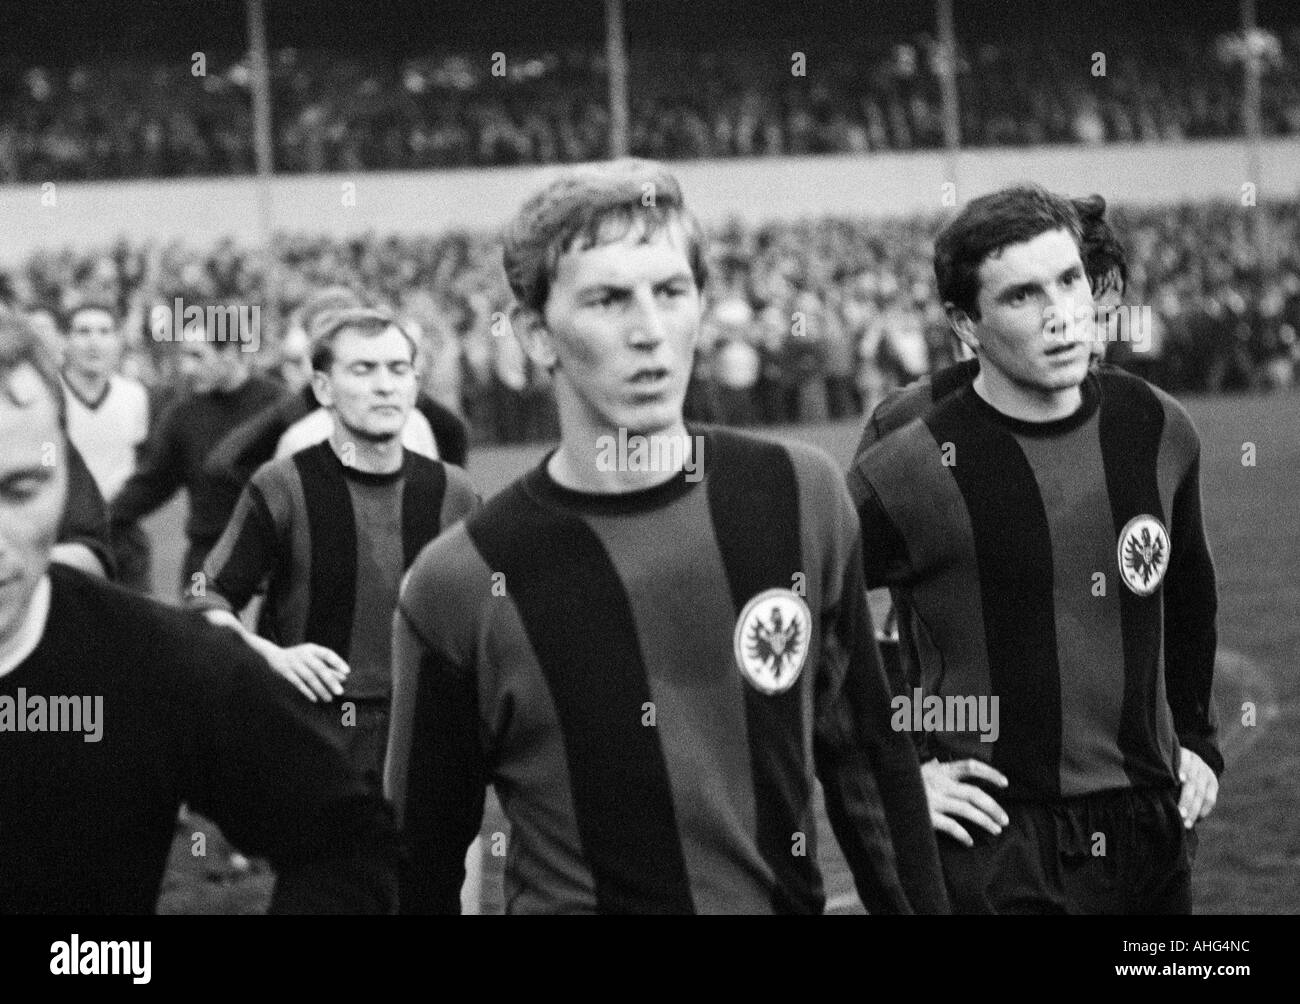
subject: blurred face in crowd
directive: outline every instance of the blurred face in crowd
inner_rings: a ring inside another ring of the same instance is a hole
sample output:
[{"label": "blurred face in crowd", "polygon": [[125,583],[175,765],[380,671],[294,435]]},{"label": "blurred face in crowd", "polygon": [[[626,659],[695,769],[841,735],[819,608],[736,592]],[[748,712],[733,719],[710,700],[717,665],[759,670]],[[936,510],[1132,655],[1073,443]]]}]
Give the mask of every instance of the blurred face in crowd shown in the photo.
[{"label": "blurred face in crowd", "polygon": [[315,372],[313,385],[318,400],[331,411],[336,422],[353,436],[373,442],[383,442],[399,437],[416,399],[417,385],[413,345],[398,327],[390,325],[378,333],[345,326],[337,333],[333,345],[333,361],[328,370]]},{"label": "blurred face in crowd", "polygon": [[560,256],[542,317],[525,312],[526,342],[535,361],[545,367],[555,366],[555,389],[568,435],[594,438],[626,429],[629,434],[682,433],[682,409],[701,323],[702,299],[690,266],[687,235],[681,223],[667,224],[642,243],[644,225],[637,221],[623,238],[586,249],[575,248]]},{"label": "blurred face in crowd", "polygon": [[105,378],[114,371],[120,359],[122,346],[121,339],[113,317],[108,311],[96,308],[79,310],[72,316],[64,348],[64,365],[84,377],[94,379]]},{"label": "blurred face in crowd", "polygon": [[289,389],[296,392],[310,382],[312,377],[312,370],[310,358],[310,340],[303,328],[294,325],[286,334],[280,348],[280,374],[283,381]]},{"label": "blurred face in crowd", "polygon": [[29,364],[21,364],[7,373],[0,373],[0,440],[5,446],[0,452],[0,646],[9,642],[22,623],[37,585],[45,574],[65,504],[67,485],[65,445],[52,392]]},{"label": "blurred face in crowd", "polygon": [[239,359],[237,349],[222,348],[212,342],[187,341],[180,343],[180,371],[193,392],[201,394],[222,390],[233,390],[247,371]]},{"label": "blurred face in crowd", "polygon": [[32,326],[51,344],[56,344],[59,333],[59,326],[50,311],[41,308],[27,312],[27,317]]},{"label": "blurred face in crowd", "polygon": [[986,257],[979,267],[978,321],[954,308],[949,317],[960,338],[978,352],[982,367],[992,367],[1004,380],[1020,389],[1047,395],[1077,387],[1085,379],[1091,353],[1093,310],[1092,296],[1076,242],[1068,231],[1059,229],[1044,232],[1026,241],[1007,246],[999,254]]}]

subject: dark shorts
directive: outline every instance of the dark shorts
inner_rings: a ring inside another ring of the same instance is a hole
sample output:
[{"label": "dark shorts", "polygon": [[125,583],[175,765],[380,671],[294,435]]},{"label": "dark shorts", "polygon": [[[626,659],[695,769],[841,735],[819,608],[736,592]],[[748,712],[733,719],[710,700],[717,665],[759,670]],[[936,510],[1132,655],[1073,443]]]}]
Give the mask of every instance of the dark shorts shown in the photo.
[{"label": "dark shorts", "polygon": [[1190,876],[1197,840],[1195,831],[1185,829],[1177,809],[1178,789],[1127,789],[1053,801],[999,801],[1011,820],[998,837],[962,821],[976,845],[967,849],[946,834],[936,834],[948,893],[955,913],[1056,914],[1187,914],[1191,912]]},{"label": "dark shorts", "polygon": [[387,749],[390,703],[389,699],[359,699],[342,696],[328,703],[313,703],[311,707],[320,725],[335,741],[349,763],[372,791],[382,794],[384,767]]}]

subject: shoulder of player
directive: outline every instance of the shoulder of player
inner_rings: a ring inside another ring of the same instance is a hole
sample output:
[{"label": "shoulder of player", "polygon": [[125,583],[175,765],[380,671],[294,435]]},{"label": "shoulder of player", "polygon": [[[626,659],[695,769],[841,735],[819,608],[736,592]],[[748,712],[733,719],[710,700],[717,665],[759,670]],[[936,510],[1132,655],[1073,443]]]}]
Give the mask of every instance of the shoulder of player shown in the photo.
[{"label": "shoulder of player", "polygon": [[409,473],[444,479],[443,509],[455,520],[478,508],[478,496],[467,473],[461,469],[440,459],[433,459],[409,448],[406,452]]},{"label": "shoulder of player", "polygon": [[426,644],[435,644],[449,654],[467,651],[478,632],[478,625],[487,615],[488,605],[506,592],[494,588],[498,581],[478,550],[467,527],[467,521],[461,520],[427,543],[417,556],[402,581],[399,604],[401,614]]},{"label": "shoulder of player", "polygon": [[1182,404],[1170,394],[1138,376],[1111,364],[1103,363],[1097,367],[1097,376],[1103,391],[1104,401],[1119,402],[1149,411],[1153,419],[1163,422],[1165,439],[1181,448],[1199,449],[1199,436],[1190,415]]},{"label": "shoulder of player", "polygon": [[[256,666],[258,657],[233,631],[210,625],[200,613],[164,604],[70,569],[52,565],[50,572],[53,588],[52,618],[66,619],[70,625],[94,625],[91,643],[104,646],[103,656],[121,656],[112,670],[125,683],[133,681],[147,689],[187,695],[195,685],[211,679],[214,673],[235,665]],[[47,629],[60,627],[52,622]]]}]

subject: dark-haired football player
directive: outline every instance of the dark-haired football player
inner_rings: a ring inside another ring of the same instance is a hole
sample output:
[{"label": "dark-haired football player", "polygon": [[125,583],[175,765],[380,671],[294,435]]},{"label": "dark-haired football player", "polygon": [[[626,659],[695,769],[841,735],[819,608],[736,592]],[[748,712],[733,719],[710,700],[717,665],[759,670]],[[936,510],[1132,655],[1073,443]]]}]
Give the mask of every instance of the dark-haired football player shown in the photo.
[{"label": "dark-haired football player", "polygon": [[1017,187],[973,200],[939,236],[934,256],[938,288],[954,331],[979,357],[978,374],[858,457],[853,476],[862,525],[868,585],[887,585],[903,594],[913,636],[910,699],[942,709],[986,701],[997,710],[996,740],[941,715],[919,732],[926,785],[953,908],[965,912],[1188,912],[1194,823],[1213,809],[1222,762],[1211,695],[1215,648],[1216,581],[1201,519],[1198,439],[1186,412],[1172,398],[1120,370],[1088,365],[1096,342],[1078,211],[1069,201],[1032,187]]}]

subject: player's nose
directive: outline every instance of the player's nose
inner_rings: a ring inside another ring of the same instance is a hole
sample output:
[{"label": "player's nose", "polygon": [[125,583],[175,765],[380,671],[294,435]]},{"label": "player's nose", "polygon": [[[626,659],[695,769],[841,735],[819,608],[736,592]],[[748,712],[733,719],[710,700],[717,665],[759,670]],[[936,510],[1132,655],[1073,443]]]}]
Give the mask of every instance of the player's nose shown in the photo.
[{"label": "player's nose", "polygon": [[628,337],[631,344],[638,347],[654,346],[663,341],[665,336],[665,325],[653,292],[647,288],[637,289],[628,319],[629,327]]}]

